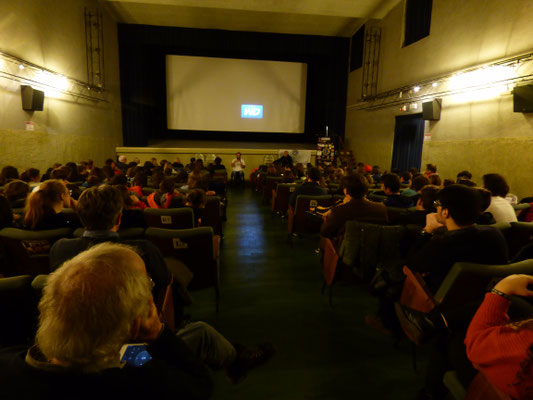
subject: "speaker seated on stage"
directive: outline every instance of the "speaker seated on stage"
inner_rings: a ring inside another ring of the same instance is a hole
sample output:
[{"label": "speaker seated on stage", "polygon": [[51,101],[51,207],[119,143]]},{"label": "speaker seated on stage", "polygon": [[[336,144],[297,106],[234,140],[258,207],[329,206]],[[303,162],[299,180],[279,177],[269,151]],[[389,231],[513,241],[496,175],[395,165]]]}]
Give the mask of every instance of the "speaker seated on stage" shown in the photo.
[{"label": "speaker seated on stage", "polygon": [[245,161],[241,158],[241,154],[242,153],[238,152],[236,154],[236,158],[232,160],[231,165],[232,169],[231,178],[232,182],[237,183],[245,182],[244,181],[244,175]]}]

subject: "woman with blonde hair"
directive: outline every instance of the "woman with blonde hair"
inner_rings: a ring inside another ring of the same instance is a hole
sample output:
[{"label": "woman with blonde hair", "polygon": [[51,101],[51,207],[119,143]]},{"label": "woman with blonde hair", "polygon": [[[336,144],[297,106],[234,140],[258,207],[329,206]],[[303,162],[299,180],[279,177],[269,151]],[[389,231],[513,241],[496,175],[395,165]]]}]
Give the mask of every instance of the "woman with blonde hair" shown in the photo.
[{"label": "woman with blonde hair", "polygon": [[77,202],[71,198],[68,190],[64,182],[60,180],[48,180],[41,184],[38,190],[30,194],[27,199],[26,204],[26,211],[24,219],[24,224],[28,229],[35,230],[53,229],[57,228],[74,226],[72,223],[62,211],[64,207],[76,209]]}]

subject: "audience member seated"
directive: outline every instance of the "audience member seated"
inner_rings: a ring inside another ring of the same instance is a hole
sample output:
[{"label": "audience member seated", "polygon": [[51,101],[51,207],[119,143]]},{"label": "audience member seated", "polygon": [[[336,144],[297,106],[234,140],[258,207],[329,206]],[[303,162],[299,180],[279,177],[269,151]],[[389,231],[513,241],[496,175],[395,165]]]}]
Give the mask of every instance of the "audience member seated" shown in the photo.
[{"label": "audience member seated", "polygon": [[5,166],[0,173],[0,186],[2,186],[6,185],[9,181],[19,179],[19,174],[17,168],[16,168],[12,166]]},{"label": "audience member seated", "polygon": [[427,178],[429,179],[429,183],[438,187],[442,187],[442,181],[439,174],[435,173],[433,173]]},{"label": "audience member seated", "polygon": [[191,157],[190,159],[190,163],[185,166],[185,168],[188,173],[192,172],[195,166],[196,159],[195,157]]},{"label": "audience member seated", "polygon": [[458,178],[456,182],[457,184],[461,184],[470,187],[476,187],[477,185],[476,183],[468,179],[464,178]]},{"label": "audience member seated", "polygon": [[424,175],[429,178],[432,174],[437,173],[437,169],[436,165],[430,164],[426,164],[426,169],[423,174]]},{"label": "audience member seated", "polygon": [[327,190],[321,187],[319,183],[321,176],[319,170],[316,168],[312,167],[307,170],[306,181],[301,185],[297,187],[292,193],[289,199],[289,204],[291,208],[295,208],[298,195],[314,195],[318,196],[327,194]]},{"label": "audience member seated", "polygon": [[39,184],[41,179],[40,171],[38,169],[34,168],[29,168],[21,174],[20,177],[21,180],[26,182],[31,186],[29,187],[33,187]]},{"label": "audience member seated", "polygon": [[[61,399],[78,398],[96,398],[104,393],[108,396],[134,399],[160,397],[165,398],[172,392],[184,398],[208,399],[212,391],[212,382],[208,371],[189,345],[160,321],[150,290],[152,285],[146,274],[143,260],[129,247],[105,242],[86,251],[66,263],[52,275],[46,284],[39,306],[40,315],[35,344],[25,353],[19,348],[10,352],[5,349],[0,356],[0,380],[3,392],[16,394],[17,398]],[[121,347],[129,343],[145,343],[149,358],[138,363],[132,362],[122,363]],[[206,346],[206,353],[210,354],[213,346],[226,362],[235,358],[235,350],[217,333],[223,341],[219,343],[215,339]]]},{"label": "audience member seated", "polygon": [[412,270],[425,274],[425,279],[434,294],[454,263],[459,261],[486,264],[507,264],[507,248],[505,240],[501,232],[497,228],[486,226],[480,227],[476,225],[475,221],[481,210],[481,201],[479,191],[475,189],[460,185],[451,185],[439,191],[435,205],[438,212],[428,214],[426,224],[419,239],[411,253],[408,264]]},{"label": "audience member seated", "polygon": [[[457,183],[459,184],[463,184],[462,183],[454,181],[455,180],[451,179],[445,178],[442,184],[443,189],[444,188]],[[464,185],[467,186],[469,185]]]},{"label": "audience member seated", "polygon": [[[55,243],[50,252],[50,266],[52,271],[59,267],[62,263],[96,243],[107,241],[120,241],[117,232],[120,226],[124,206],[122,196],[118,188],[108,185],[103,185],[85,190],[80,197],[78,204],[78,215],[82,224],[86,228],[82,238],[66,239],[61,239]],[[145,240],[132,240],[127,242],[139,248],[142,252],[149,273],[156,285],[156,289],[165,288],[170,282],[170,274],[162,257],[158,250],[152,243]]]},{"label": "audience member seated", "polygon": [[128,165],[127,158],[125,155],[121,155],[117,157],[117,164],[118,168],[123,172],[121,173],[125,173],[129,167]]},{"label": "audience member seated", "polygon": [[183,197],[180,192],[175,189],[175,182],[173,178],[165,178],[161,183],[158,190],[154,192],[147,197],[147,201],[148,205],[152,208],[174,208],[183,206]]},{"label": "audience member seated", "polygon": [[509,191],[509,187],[504,177],[495,173],[483,175],[483,187],[491,192],[492,196],[491,203],[489,207],[486,211],[491,213],[497,223],[504,222],[516,222],[517,220],[516,212],[512,206],[505,198]]},{"label": "audience member seated", "polygon": [[401,187],[410,187],[412,182],[411,183],[412,178],[411,174],[408,172],[403,172],[399,174],[400,180],[400,184],[404,186]]},{"label": "audience member seated", "polygon": [[[459,261],[486,264],[507,264],[507,248],[505,240],[499,229],[487,226],[478,226],[474,223],[480,212],[480,195],[478,190],[461,185],[451,185],[439,191],[436,203],[437,212],[427,216],[427,223],[412,251],[408,260],[408,268],[422,274],[431,292],[435,293],[454,264]],[[451,336],[444,332],[433,340],[429,349],[429,359],[424,388],[419,399],[442,399],[446,391],[442,383],[444,372],[450,368],[450,361],[447,349],[454,347],[454,369],[461,368],[463,374],[472,369],[468,363],[462,343],[466,326],[473,314],[472,304],[465,304],[461,309],[447,315],[447,323],[453,327]]]},{"label": "audience member seated", "polygon": [[421,174],[418,174],[412,178],[410,187],[404,190],[402,193],[405,196],[415,196],[420,193],[421,189],[426,186],[429,185],[429,179],[425,176]]},{"label": "audience member seated", "polygon": [[476,218],[476,223],[480,225],[491,225],[496,223],[496,222],[492,214],[489,212],[487,210],[491,204],[492,198],[491,192],[486,189],[482,188],[476,188],[474,189],[478,190],[481,197],[481,211],[480,215]]},{"label": "audience member seated", "polygon": [[529,319],[516,322],[511,322],[507,313],[510,303],[510,296],[516,296],[533,297],[533,292],[529,288],[533,283],[533,276],[521,275],[511,275],[500,281],[491,292],[486,294],[484,301],[472,320],[468,329],[465,341],[468,357],[473,364],[487,376],[491,383],[501,391],[515,399],[533,399],[533,320]]},{"label": "audience member seated", "polygon": [[143,198],[143,194],[142,189],[147,186],[147,176],[144,172],[144,171],[139,170],[135,175],[131,183],[131,187],[128,188],[128,190],[136,194],[139,198]]},{"label": "audience member seated", "polygon": [[172,164],[173,168],[176,170],[180,170],[184,168],[184,166],[181,161],[179,157],[176,157],[176,158]]},{"label": "audience member seated", "polygon": [[293,161],[291,156],[290,156],[288,151],[284,151],[283,156],[281,157],[277,160],[274,162],[280,163],[282,167],[292,167],[293,165]]},{"label": "audience member seated", "polygon": [[222,160],[220,157],[216,157],[214,161],[214,165],[213,167],[214,171],[219,172],[225,172],[226,170],[225,166],[223,165],[222,164]]},{"label": "audience member seated", "polygon": [[57,229],[55,228],[70,227],[74,228],[78,225],[70,219],[62,212],[64,207],[76,209],[77,204],[76,200],[72,199],[64,182],[60,180],[49,180],[42,183],[37,190],[33,192],[28,196],[26,204],[26,211],[24,219],[24,224],[27,229],[36,230]]},{"label": "audience member seated", "polygon": [[10,203],[11,208],[23,208],[25,204],[26,198],[30,190],[29,185],[25,182],[21,180],[12,180],[4,186],[4,195]]},{"label": "audience member seated", "polygon": [[413,206],[413,202],[410,198],[405,196],[401,196],[400,191],[400,180],[397,174],[384,174],[381,180],[382,190],[388,198],[384,202],[385,206],[389,207],[408,208]]},{"label": "audience member seated", "polygon": [[371,172],[373,179],[376,183],[379,183],[381,179],[382,175],[381,171],[379,166],[376,165],[372,167],[372,171]]},{"label": "audience member seated", "polygon": [[436,211],[434,203],[437,198],[440,188],[434,185],[426,185],[421,191],[420,197],[418,199],[416,205],[416,210],[407,214],[398,216],[395,221],[390,222],[401,225],[417,225],[423,228],[426,224],[426,216],[430,213],[435,213]]},{"label": "audience member seated", "polygon": [[463,170],[457,174],[457,180],[462,179],[466,179],[470,180],[472,179],[472,175],[469,171],[465,170]]},{"label": "audience member seated", "polygon": [[192,208],[194,214],[195,226],[201,226],[206,202],[206,197],[205,192],[201,189],[193,189],[187,194],[185,206]]},{"label": "audience member seated", "polygon": [[379,224],[388,222],[388,218],[387,209],[384,204],[369,201],[365,196],[368,191],[368,185],[366,179],[360,174],[356,173],[354,174],[345,176],[342,180],[342,186],[345,197],[342,204],[335,206],[324,215],[325,220],[321,228],[321,235],[328,238],[333,238],[337,236],[344,227],[346,222],[350,220],[355,220]]}]

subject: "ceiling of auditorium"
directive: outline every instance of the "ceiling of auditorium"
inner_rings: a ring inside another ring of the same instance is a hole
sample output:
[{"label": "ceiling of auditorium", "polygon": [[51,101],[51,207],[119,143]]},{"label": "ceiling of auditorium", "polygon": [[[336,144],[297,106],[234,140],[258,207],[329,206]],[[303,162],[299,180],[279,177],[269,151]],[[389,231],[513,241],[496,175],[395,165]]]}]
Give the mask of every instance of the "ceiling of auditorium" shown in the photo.
[{"label": "ceiling of auditorium", "polygon": [[400,0],[104,0],[112,14],[121,23],[197,28],[296,34],[335,36],[350,36],[369,19],[382,19]]}]

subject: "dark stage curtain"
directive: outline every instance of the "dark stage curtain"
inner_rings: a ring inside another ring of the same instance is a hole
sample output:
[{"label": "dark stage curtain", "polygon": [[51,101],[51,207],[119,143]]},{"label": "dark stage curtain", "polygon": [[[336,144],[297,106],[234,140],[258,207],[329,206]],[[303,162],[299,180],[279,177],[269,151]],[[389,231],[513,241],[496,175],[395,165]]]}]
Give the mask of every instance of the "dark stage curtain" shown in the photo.
[{"label": "dark stage curtain", "polygon": [[412,167],[416,167],[419,171],[421,166],[422,149],[424,137],[424,122],[422,114],[413,114],[415,115],[397,116],[396,120],[393,153],[392,164],[391,169],[397,168],[401,171],[407,171]]}]

